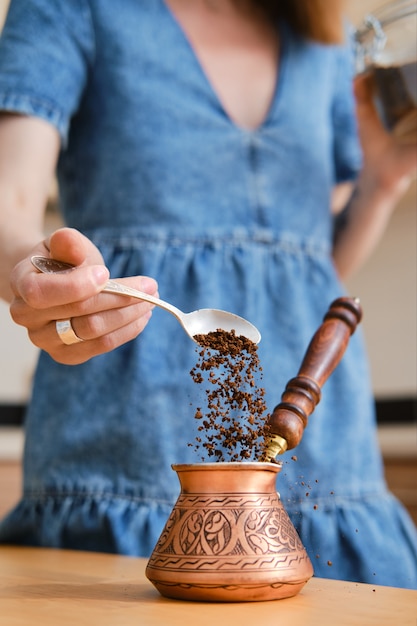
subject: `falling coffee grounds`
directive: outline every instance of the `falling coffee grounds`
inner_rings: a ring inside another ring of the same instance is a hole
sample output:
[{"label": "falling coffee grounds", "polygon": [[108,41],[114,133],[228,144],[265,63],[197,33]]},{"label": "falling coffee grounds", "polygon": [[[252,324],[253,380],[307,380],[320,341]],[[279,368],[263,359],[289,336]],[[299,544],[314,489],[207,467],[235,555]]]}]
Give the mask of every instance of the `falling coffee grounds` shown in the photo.
[{"label": "falling coffee grounds", "polygon": [[199,433],[193,445],[196,451],[203,452],[202,461],[206,460],[206,456],[220,462],[229,461],[262,460],[267,444],[267,422],[269,417],[266,413],[265,390],[257,385],[256,379],[263,377],[257,352],[257,345],[246,337],[236,335],[235,331],[218,330],[204,335],[196,335],[195,339],[201,346],[198,350],[199,360],[190,373],[194,382],[198,384],[206,383],[207,387],[205,391],[207,403],[207,410],[197,407],[194,418],[200,421],[198,428]]}]

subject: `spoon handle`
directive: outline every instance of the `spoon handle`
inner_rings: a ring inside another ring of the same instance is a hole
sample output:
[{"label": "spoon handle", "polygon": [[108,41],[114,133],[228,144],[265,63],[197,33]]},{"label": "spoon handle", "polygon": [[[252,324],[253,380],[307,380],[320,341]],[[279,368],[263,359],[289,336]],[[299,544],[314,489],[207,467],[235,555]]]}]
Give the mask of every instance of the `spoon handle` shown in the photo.
[{"label": "spoon handle", "polygon": [[101,291],[105,292],[118,294],[136,298],[142,300],[146,301],[162,308],[171,313],[181,321],[183,314],[177,307],[165,301],[146,293],[113,280],[109,280]]},{"label": "spoon handle", "polygon": [[337,299],[331,304],[322,324],[316,332],[308,347],[297,376],[288,382],[280,402],[274,409],[268,421],[270,441],[265,455],[267,460],[271,460],[277,455],[295,447],[300,442],[309,417],[321,399],[321,388],[341,360],[350,339],[362,317],[362,311],[359,300],[345,297]]}]

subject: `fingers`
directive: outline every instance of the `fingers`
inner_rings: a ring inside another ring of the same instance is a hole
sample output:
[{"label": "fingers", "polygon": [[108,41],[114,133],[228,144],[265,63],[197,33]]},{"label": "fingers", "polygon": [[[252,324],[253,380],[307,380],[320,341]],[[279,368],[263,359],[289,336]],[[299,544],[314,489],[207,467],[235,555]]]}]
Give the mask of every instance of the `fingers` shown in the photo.
[{"label": "fingers", "polygon": [[29,258],[24,259],[16,265],[11,274],[11,288],[16,297],[20,297],[33,308],[40,309],[89,298],[100,291],[108,279],[109,275],[100,252],[92,242],[75,229],[63,228],[54,232],[49,238],[39,244],[31,253],[35,254],[46,255],[80,267],[76,269],[77,275],[64,274],[56,275],[42,275],[32,265]]},{"label": "fingers", "polygon": [[[72,364],[81,363],[93,357],[111,350],[135,338],[143,331],[152,315],[153,305],[123,296],[103,293],[86,301],[48,309],[37,310],[30,307],[20,298],[16,298],[9,309],[15,322],[26,327],[30,338],[33,344],[47,352],[57,361],[66,364]],[[71,320],[71,324],[75,334],[84,342],[67,345],[63,343],[57,332],[56,325],[56,320]],[[135,285],[140,286],[141,280],[135,279]]]},{"label": "fingers", "polygon": [[[146,326],[151,316],[153,305],[143,301],[117,294],[101,292],[109,277],[109,272],[102,263],[101,254],[90,241],[77,232],[70,229],[61,229],[33,251],[45,255],[45,249],[60,260],[74,264],[78,260],[82,259],[81,266],[58,274],[42,274],[34,268],[29,258],[23,260],[14,268],[11,278],[11,285],[15,297],[10,308],[11,316],[16,323],[26,327],[31,341],[61,363],[70,364],[82,363],[92,357],[109,351],[136,337]],[[84,341],[68,345],[64,344],[57,332],[56,325],[57,320],[70,320],[75,333]],[[147,277],[131,277],[120,281],[153,295],[157,295],[157,282]]]},{"label": "fingers", "polygon": [[[34,344],[40,347],[48,346],[47,351],[55,361],[68,365],[74,365],[82,363],[96,356],[109,352],[122,345],[134,339],[143,331],[152,315],[151,305],[143,305],[148,309],[144,314],[142,305],[135,305],[123,308],[126,315],[115,317],[112,312],[104,313],[103,318],[99,313],[94,320],[94,316],[71,318],[71,325],[76,335],[83,341],[69,345],[63,343],[57,332],[55,320],[29,333],[30,337]],[[119,324],[128,321],[123,325]]]},{"label": "fingers", "polygon": [[[77,314],[65,313],[61,311],[54,314],[54,323],[56,319],[71,319],[72,326],[76,335],[85,341],[89,341],[94,340],[115,332],[127,326],[132,325],[132,330],[138,328],[143,328],[142,322],[142,318],[149,319],[149,315],[153,309],[153,305],[135,300],[133,304],[129,298],[122,297],[121,302],[123,306],[115,306],[121,299],[117,296],[107,295],[103,294],[95,303],[91,305],[91,311],[85,314]],[[90,310],[89,306],[84,305],[82,308]],[[136,323],[139,319],[139,325]]]},{"label": "fingers", "polygon": [[373,98],[374,94],[374,85],[373,80],[370,74],[361,74],[356,76],[353,83],[354,87],[354,92],[357,103],[368,103]]},{"label": "fingers", "polygon": [[384,190],[388,193],[396,196],[402,194],[416,174],[417,168],[417,153],[414,145],[405,145],[395,137],[392,132],[388,132],[381,120],[374,100],[375,92],[372,77],[366,74],[357,77],[354,82],[359,135],[363,152],[364,162],[368,177],[374,186]]},{"label": "fingers", "polygon": [[64,305],[88,299],[99,293],[107,281],[109,276],[107,268],[103,265],[87,266],[75,269],[71,273],[49,274],[41,274],[33,267],[29,259],[25,259],[16,266],[12,272],[11,279],[11,285],[13,293],[30,307],[41,310]]},{"label": "fingers", "polygon": [[375,137],[386,140],[390,137],[381,120],[375,104],[374,98],[375,92],[373,81],[371,76],[365,74],[357,77],[354,82],[354,90],[356,101],[356,109],[359,126],[359,130],[363,141],[366,142],[369,136],[371,142]]},{"label": "fingers", "polygon": [[[13,318],[16,323],[34,328],[44,325],[50,321],[60,319],[87,318],[86,331],[95,336],[128,323],[135,316],[144,315],[154,307],[150,303],[123,295],[100,291],[103,287],[89,277],[95,276],[95,269],[101,270],[102,266],[75,269],[67,274],[41,274],[30,269],[28,275],[17,278],[13,285],[16,295],[10,309]],[[157,282],[147,277],[132,277],[127,279],[120,279],[121,283],[137,288],[153,295],[157,295]],[[109,275],[106,269],[105,278]]]}]

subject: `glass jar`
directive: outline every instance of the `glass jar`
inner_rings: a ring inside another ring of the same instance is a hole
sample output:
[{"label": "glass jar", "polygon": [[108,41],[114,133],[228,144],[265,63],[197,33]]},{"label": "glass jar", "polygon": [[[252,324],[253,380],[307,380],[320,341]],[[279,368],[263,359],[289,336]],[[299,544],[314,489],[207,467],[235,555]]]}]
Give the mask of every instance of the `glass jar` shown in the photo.
[{"label": "glass jar", "polygon": [[398,0],[384,5],[365,17],[362,25],[355,31],[355,57],[357,73],[368,73],[374,85],[375,101],[382,120],[387,129],[403,141],[409,143],[417,143],[417,0]]}]

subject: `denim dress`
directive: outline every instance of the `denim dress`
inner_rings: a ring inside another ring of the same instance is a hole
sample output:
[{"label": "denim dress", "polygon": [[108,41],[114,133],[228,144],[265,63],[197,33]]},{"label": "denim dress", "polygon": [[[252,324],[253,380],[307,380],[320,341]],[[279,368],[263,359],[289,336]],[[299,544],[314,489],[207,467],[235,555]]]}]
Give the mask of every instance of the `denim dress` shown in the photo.
[{"label": "denim dress", "polygon": [[[181,28],[163,0],[53,0],[13,0],[0,43],[0,109],[39,117],[56,126],[62,139],[58,170],[61,209],[66,223],[87,235],[100,249],[113,277],[148,275],[158,279],[160,296],[185,311],[208,307],[228,310],[249,319],[262,332],[259,354],[269,411],[277,404],[288,380],[296,375],[309,342],[332,300],[345,294],[331,259],[333,225],[328,204],[333,184],[354,178],[361,165],[352,102],[350,55],[342,46],[324,46],[298,39],[285,24],[280,25],[281,56],[275,94],[266,119],[255,131],[244,130],[229,118]],[[24,488],[21,501],[0,524],[0,542],[112,552],[149,556],[179,493],[179,482],[170,464],[199,462],[192,444],[196,435],[194,412],[204,401],[204,390],[191,379],[190,371],[197,361],[196,348],[172,316],[158,308],[139,338],[78,366],[64,366],[41,352],[25,421]],[[276,488],[311,558],[317,576],[409,587],[417,586],[416,529],[405,511],[386,488],[376,437],[374,406],[361,328],[353,335],[344,358],[323,389],[323,396],[296,451],[285,453]]]}]

